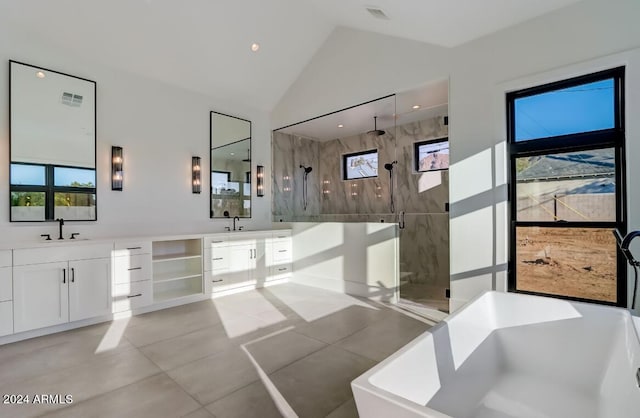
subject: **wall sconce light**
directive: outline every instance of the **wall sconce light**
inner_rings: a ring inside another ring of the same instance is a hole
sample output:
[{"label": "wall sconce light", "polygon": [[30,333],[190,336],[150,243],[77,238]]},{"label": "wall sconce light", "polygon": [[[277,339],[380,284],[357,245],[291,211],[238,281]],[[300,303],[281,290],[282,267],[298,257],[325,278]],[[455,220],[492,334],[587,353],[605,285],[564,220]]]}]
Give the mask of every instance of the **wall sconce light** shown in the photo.
[{"label": "wall sconce light", "polygon": [[258,197],[263,197],[264,195],[264,166],[260,165],[257,165],[256,170],[256,193]]},{"label": "wall sconce light", "polygon": [[117,191],[123,191],[123,148],[118,146],[112,146],[112,162],[111,166],[112,182],[112,190]]},{"label": "wall sconce light", "polygon": [[201,194],[201,158],[193,155],[192,160],[192,193],[197,194]]}]

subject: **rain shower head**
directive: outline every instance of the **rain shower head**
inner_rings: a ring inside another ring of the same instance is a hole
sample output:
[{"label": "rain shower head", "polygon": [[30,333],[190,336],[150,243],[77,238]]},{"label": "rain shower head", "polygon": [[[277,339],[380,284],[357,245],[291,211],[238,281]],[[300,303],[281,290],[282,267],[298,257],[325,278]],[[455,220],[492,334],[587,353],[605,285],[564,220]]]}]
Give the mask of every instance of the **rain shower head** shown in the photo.
[{"label": "rain shower head", "polygon": [[386,132],[383,130],[377,129],[377,116],[374,116],[374,130],[368,131],[367,134],[371,134],[377,136],[381,136],[385,134]]},{"label": "rain shower head", "polygon": [[304,165],[300,165],[299,167],[304,169],[305,174],[307,174],[311,172],[312,171],[312,167],[305,167]]},{"label": "rain shower head", "polygon": [[389,171],[392,171],[394,167],[393,167],[396,163],[397,165],[397,161],[392,161],[394,162],[384,164],[384,168]]}]

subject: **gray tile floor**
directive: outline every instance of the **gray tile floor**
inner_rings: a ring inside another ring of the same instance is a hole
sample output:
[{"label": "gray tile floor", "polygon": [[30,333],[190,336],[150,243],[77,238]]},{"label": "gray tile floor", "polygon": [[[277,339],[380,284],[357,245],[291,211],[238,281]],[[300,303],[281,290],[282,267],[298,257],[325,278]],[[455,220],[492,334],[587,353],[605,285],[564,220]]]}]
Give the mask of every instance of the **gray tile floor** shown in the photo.
[{"label": "gray tile floor", "polygon": [[[0,417],[187,417],[192,418],[219,417],[276,417],[285,416],[341,418],[358,416],[350,386],[352,380],[429,328],[430,324],[379,304],[345,295],[293,284],[285,284],[250,291],[6,345],[0,347],[0,387],[3,394],[30,395],[30,404],[14,405],[0,404]],[[72,404],[35,403],[34,395],[73,396]]]}]

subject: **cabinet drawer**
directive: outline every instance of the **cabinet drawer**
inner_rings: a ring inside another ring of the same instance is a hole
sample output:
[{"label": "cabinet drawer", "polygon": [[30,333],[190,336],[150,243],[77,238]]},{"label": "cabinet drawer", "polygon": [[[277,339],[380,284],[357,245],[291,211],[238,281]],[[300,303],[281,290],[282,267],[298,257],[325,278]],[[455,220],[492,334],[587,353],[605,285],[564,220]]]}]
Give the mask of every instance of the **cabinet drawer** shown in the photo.
[{"label": "cabinet drawer", "polygon": [[12,334],[13,332],[13,302],[9,301],[0,302],[0,336]]},{"label": "cabinet drawer", "polygon": [[272,241],[290,240],[291,239],[292,231],[290,230],[277,230],[272,232]]},{"label": "cabinet drawer", "polygon": [[292,271],[292,264],[290,263],[288,264],[284,264],[271,266],[270,270],[270,274],[267,280],[274,280],[286,278],[291,277]]},{"label": "cabinet drawer", "polygon": [[13,251],[14,266],[48,263],[75,260],[106,258],[110,258],[113,244],[86,244],[79,245],[56,247],[48,247],[25,249],[18,249]]},{"label": "cabinet drawer", "polygon": [[227,272],[222,271],[218,273],[213,272],[208,276],[211,284],[210,286],[212,292],[223,290],[231,289],[245,285],[251,284],[252,280],[247,276],[241,276],[230,274]]},{"label": "cabinet drawer", "polygon": [[128,284],[119,284],[114,286],[113,297],[113,312],[120,312],[127,311],[149,305],[152,303],[152,284],[150,280],[147,281],[135,282]]},{"label": "cabinet drawer", "polygon": [[211,264],[211,270],[219,270],[228,269],[230,265],[230,252],[228,247],[221,247],[217,248],[211,248],[211,256],[210,260]]},{"label": "cabinet drawer", "polygon": [[114,257],[114,283],[121,284],[146,280],[151,279],[151,254],[141,254],[122,257]]},{"label": "cabinet drawer", "polygon": [[284,261],[292,261],[293,257],[292,256],[292,244],[290,240],[287,241],[273,242],[272,247],[273,260],[277,262]]},{"label": "cabinet drawer", "polygon": [[150,254],[152,246],[151,242],[147,241],[124,241],[122,242],[116,242],[114,248],[114,255],[115,257],[135,255],[142,254]]},{"label": "cabinet drawer", "polygon": [[0,267],[11,267],[12,265],[12,255],[11,250],[0,250]]},{"label": "cabinet drawer", "polygon": [[210,237],[205,238],[205,248],[212,248],[223,247],[228,246],[229,243],[227,234],[222,236],[218,236]]},{"label": "cabinet drawer", "polygon": [[12,292],[13,294],[12,283],[12,271],[11,267],[2,267],[0,270],[0,302],[13,300]]}]

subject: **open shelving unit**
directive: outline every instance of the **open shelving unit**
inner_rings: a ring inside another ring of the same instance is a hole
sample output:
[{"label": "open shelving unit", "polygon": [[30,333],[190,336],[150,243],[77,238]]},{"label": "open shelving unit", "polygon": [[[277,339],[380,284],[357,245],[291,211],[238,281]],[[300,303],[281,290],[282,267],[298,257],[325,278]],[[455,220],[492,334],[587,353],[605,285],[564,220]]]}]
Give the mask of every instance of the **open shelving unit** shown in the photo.
[{"label": "open shelving unit", "polygon": [[202,239],[180,239],[178,240],[154,241],[152,245],[153,277],[154,301],[158,302],[203,293]]}]

